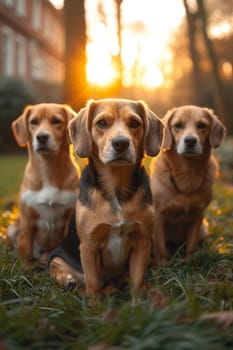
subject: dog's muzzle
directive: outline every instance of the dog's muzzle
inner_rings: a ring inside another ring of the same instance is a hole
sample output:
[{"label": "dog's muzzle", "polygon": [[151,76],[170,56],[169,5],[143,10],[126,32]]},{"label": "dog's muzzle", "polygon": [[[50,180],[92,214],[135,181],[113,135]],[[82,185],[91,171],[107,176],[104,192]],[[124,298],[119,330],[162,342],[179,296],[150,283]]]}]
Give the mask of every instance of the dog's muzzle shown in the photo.
[{"label": "dog's muzzle", "polygon": [[195,136],[189,135],[191,136],[187,136],[184,138],[184,142],[186,149],[187,150],[193,150],[195,147],[197,143],[197,138]]},{"label": "dog's muzzle", "polygon": [[130,141],[130,138],[127,137],[122,135],[118,135],[118,136],[113,137],[109,145],[108,152],[106,152],[103,158],[103,162],[106,163],[113,163],[117,165],[121,165],[135,162],[135,151]]},{"label": "dog's muzzle", "polygon": [[37,140],[39,144],[44,145],[48,142],[49,136],[50,135],[46,132],[41,132],[37,134],[36,137]]},{"label": "dog's muzzle", "polygon": [[37,152],[50,151],[49,142],[50,134],[45,131],[41,131],[35,136],[36,144],[36,150]]},{"label": "dog's muzzle", "polygon": [[129,146],[130,143],[128,138],[124,136],[116,136],[118,137],[114,137],[111,142],[112,144],[112,146],[115,152],[120,154],[127,150]]},{"label": "dog's muzzle", "polygon": [[195,135],[186,135],[179,144],[177,148],[178,155],[179,154],[181,154],[187,156],[192,156],[199,155],[202,153],[202,149],[199,138]]}]

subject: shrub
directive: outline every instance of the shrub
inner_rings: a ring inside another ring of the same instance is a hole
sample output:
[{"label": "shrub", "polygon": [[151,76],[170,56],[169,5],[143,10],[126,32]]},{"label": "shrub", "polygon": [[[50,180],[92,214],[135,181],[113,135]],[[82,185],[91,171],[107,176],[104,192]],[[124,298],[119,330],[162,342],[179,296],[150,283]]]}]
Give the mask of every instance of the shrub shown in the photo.
[{"label": "shrub", "polygon": [[29,104],[33,104],[37,102],[36,96],[30,83],[22,79],[16,78],[5,77],[0,80],[0,126],[1,124],[0,133],[0,152],[3,152],[11,150],[17,149],[16,143],[12,136],[11,127],[11,122],[19,116],[22,112],[25,106]]}]

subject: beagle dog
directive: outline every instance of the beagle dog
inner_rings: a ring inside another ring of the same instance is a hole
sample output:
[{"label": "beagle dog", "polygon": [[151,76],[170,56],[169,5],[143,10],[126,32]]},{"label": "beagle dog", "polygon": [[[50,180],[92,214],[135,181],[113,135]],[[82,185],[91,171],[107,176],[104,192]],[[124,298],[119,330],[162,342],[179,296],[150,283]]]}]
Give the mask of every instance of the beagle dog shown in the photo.
[{"label": "beagle dog", "polygon": [[225,127],[211,109],[189,105],[175,108],[167,112],[164,119],[165,125],[165,135],[161,153],[153,163],[153,170],[151,176],[151,187],[153,196],[155,211],[155,228],[153,238],[153,248],[154,262],[163,263],[169,259],[170,253],[174,253],[181,245],[185,245],[185,258],[189,258],[195,250],[202,234],[204,234],[203,217],[204,211],[210,202],[212,195],[212,189],[213,183],[218,171],[218,166],[216,161],[212,154],[212,149],[219,147],[224,138],[226,131]]},{"label": "beagle dog", "polygon": [[[80,192],[76,207],[76,227],[78,238],[74,238],[75,230],[70,230],[62,246],[63,253],[61,255],[61,248],[53,254],[50,265],[50,273],[60,285],[65,285],[71,281],[78,283],[85,281],[86,291],[89,296],[99,295],[108,284],[118,288],[127,276],[131,279],[133,300],[139,296],[143,286],[145,272],[149,262],[154,218],[154,211],[148,175],[142,165],[144,152],[150,156],[154,156],[159,152],[163,135],[163,123],[140,101],[134,101],[123,99],[104,99],[95,101],[90,101],[69,124],[70,136],[77,154],[81,157],[88,157],[88,164],[82,173],[80,181]],[[84,274],[82,278],[82,268]]]},{"label": "beagle dog", "polygon": [[46,259],[47,254],[60,244],[63,239],[66,232],[66,228],[71,215],[74,210],[78,194],[79,181],[78,172],[71,160],[69,152],[70,142],[67,128],[69,120],[77,114],[71,108],[65,105],[50,103],[43,103],[26,107],[22,115],[12,123],[13,134],[19,146],[27,146],[28,152],[28,161],[25,170],[20,190],[19,199],[19,204],[20,214],[13,225],[10,225],[7,230],[8,239],[17,247],[18,254],[24,261],[24,268],[28,269],[34,261]]}]

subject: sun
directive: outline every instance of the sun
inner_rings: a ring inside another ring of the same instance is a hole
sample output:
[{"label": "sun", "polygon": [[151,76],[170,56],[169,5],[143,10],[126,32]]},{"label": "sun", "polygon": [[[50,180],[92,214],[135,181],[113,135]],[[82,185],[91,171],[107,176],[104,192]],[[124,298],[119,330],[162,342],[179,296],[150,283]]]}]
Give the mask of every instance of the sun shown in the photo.
[{"label": "sun", "polygon": [[88,32],[94,36],[90,37],[86,47],[87,58],[87,62],[86,69],[87,79],[89,83],[98,85],[103,86],[107,85],[114,81],[117,77],[117,72],[114,68],[112,61],[112,57],[114,56],[114,50],[110,48],[108,41],[108,32],[106,26],[101,23],[97,22],[94,28],[94,32]]},{"label": "sun", "polygon": [[[182,0],[165,0],[161,1],[149,0],[123,0],[121,8],[122,22],[121,37],[122,45],[121,50],[121,54],[123,66],[123,85],[128,86],[141,86],[152,88],[161,86],[164,82],[164,77],[161,68],[161,63],[165,63],[168,56],[168,43],[172,32],[181,20],[184,15],[184,9]],[[114,64],[114,58],[119,52],[119,42],[117,34],[117,26],[115,21],[116,13],[113,0],[86,0],[88,34],[87,57],[87,79],[90,84],[100,85],[104,86],[113,83],[118,77],[118,73]],[[97,9],[100,3],[105,14],[105,18],[99,19],[97,13]]]},{"label": "sun", "polygon": [[64,4],[64,0],[49,0],[57,9],[61,9],[62,8]]},{"label": "sun", "polygon": [[[161,64],[169,67],[171,56],[169,53],[168,43],[174,30],[181,21],[185,14],[183,0],[123,0],[121,7],[122,24],[121,33],[121,40],[122,44],[121,51],[123,70],[122,82],[124,86],[142,86],[150,88],[158,87],[165,83]],[[117,33],[115,0],[85,0],[87,27],[87,45],[86,49],[87,61],[86,69],[87,79],[90,84],[101,86],[106,86],[115,82],[119,77],[115,60],[119,52],[119,39]],[[61,7],[63,0],[49,0],[57,7]]]}]

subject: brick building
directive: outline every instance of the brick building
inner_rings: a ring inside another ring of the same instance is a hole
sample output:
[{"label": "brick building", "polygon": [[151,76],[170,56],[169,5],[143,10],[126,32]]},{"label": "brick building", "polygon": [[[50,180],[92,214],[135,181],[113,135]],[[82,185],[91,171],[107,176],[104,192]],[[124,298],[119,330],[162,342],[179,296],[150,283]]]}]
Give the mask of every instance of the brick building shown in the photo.
[{"label": "brick building", "polygon": [[25,105],[40,102],[62,102],[64,74],[64,33],[62,11],[57,9],[47,0],[0,0],[0,153],[17,150],[17,146],[11,131],[11,122],[20,115]]},{"label": "brick building", "polygon": [[61,89],[64,78],[64,30],[61,10],[57,10],[48,0],[0,0],[0,78],[5,77],[9,77],[22,78],[33,83],[37,95],[39,99],[56,100],[61,97]]}]

